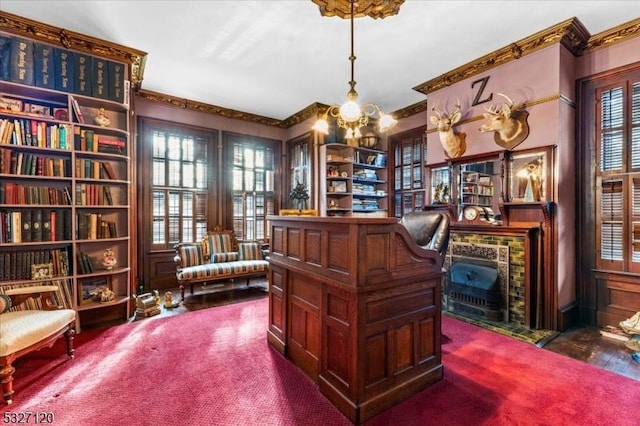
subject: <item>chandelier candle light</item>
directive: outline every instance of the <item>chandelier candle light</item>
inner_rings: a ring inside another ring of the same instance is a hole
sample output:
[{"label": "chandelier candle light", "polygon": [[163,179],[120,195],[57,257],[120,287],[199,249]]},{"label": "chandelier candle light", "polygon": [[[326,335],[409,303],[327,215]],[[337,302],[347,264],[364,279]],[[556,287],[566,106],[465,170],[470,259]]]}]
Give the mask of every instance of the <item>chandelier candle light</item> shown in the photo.
[{"label": "chandelier candle light", "polygon": [[354,54],[354,30],[355,0],[351,0],[350,4],[351,10],[350,16],[351,30],[351,53],[349,60],[351,63],[351,79],[349,83],[350,89],[347,93],[347,102],[341,106],[335,105],[329,107],[313,126],[313,130],[317,131],[326,135],[329,135],[329,125],[328,121],[329,116],[335,118],[339,127],[346,129],[345,137],[348,141],[360,138],[361,134],[360,128],[367,125],[370,117],[378,117],[378,128],[380,132],[385,132],[394,126],[398,122],[391,115],[385,114],[375,103],[367,103],[361,107],[356,103],[358,95],[355,89],[356,82],[354,79],[354,64],[356,58]]}]

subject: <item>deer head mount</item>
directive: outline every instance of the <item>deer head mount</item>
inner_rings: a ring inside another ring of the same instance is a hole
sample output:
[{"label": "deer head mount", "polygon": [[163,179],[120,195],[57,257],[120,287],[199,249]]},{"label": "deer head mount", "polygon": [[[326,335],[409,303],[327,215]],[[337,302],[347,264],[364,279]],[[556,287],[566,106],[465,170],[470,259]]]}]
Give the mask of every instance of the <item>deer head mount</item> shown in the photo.
[{"label": "deer head mount", "polygon": [[508,101],[500,107],[484,108],[487,112],[482,114],[487,121],[478,129],[482,132],[494,132],[494,141],[500,146],[509,150],[514,148],[525,140],[529,134],[529,127],[527,120],[529,113],[523,109],[525,103],[515,105],[511,99],[502,93],[497,93]]},{"label": "deer head mount", "polygon": [[466,150],[466,133],[456,133],[453,128],[454,125],[459,122],[462,116],[460,109],[460,102],[458,101],[456,106],[456,110],[453,113],[449,113],[441,111],[436,108],[437,104],[436,104],[430,109],[436,114],[430,117],[431,122],[436,128],[439,134],[440,141],[448,158],[457,158],[463,155]]}]

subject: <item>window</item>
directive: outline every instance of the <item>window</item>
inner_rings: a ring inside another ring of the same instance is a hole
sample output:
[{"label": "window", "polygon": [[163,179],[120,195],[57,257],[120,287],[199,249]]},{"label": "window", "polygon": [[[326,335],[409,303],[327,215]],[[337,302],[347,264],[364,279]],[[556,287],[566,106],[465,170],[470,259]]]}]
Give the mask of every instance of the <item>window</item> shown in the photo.
[{"label": "window", "polygon": [[615,271],[640,272],[640,77],[626,79],[597,90],[596,131],[596,144],[598,164],[596,170],[597,194],[596,203],[596,237],[597,255],[596,264],[598,268]]},{"label": "window", "polygon": [[401,217],[405,214],[415,210],[421,210],[425,203],[424,164],[426,157],[426,145],[423,140],[424,129],[417,129],[406,135],[391,139],[391,144],[393,152],[393,158],[394,178],[393,182],[394,194],[394,216]]},{"label": "window", "polygon": [[[311,139],[307,134],[301,138],[296,140],[292,140],[287,143],[288,158],[289,166],[289,180],[288,185],[284,194],[288,195],[291,190],[299,183],[303,185],[311,194]],[[290,205],[289,208],[298,208],[298,205]]]},{"label": "window", "polygon": [[209,146],[210,142],[207,138],[185,132],[160,129],[152,129],[151,136],[152,170],[151,169],[152,247],[156,250],[173,248],[176,243],[200,241],[207,231],[208,177]]},{"label": "window", "polygon": [[231,144],[233,158],[231,164],[233,207],[233,229],[237,238],[241,240],[269,240],[269,225],[265,216],[274,214],[275,210],[274,174],[274,148],[267,142],[263,142],[250,138],[237,136],[232,138]]}]

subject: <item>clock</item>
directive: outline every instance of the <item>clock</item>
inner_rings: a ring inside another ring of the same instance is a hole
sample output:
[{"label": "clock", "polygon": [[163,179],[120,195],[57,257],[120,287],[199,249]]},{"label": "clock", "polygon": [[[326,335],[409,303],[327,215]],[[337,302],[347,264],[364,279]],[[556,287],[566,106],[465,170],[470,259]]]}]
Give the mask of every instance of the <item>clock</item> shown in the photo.
[{"label": "clock", "polygon": [[465,206],[461,212],[460,221],[468,223],[486,223],[486,213],[483,207],[476,206]]}]

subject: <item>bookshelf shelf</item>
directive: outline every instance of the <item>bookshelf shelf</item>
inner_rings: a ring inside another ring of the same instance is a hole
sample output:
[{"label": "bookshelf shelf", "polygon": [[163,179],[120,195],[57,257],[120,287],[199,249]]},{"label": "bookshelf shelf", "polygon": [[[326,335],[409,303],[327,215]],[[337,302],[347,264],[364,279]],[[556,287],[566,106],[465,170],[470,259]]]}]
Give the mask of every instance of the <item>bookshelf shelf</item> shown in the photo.
[{"label": "bookshelf shelf", "polygon": [[374,149],[348,145],[341,143],[329,143],[322,146],[321,157],[326,173],[323,190],[323,197],[324,203],[320,205],[322,214],[330,216],[337,215],[343,216],[364,215],[388,216],[388,188],[386,164],[386,151],[379,149]]},{"label": "bookshelf shelf", "polygon": [[[61,304],[79,311],[77,329],[84,323],[95,323],[120,318],[126,319],[131,315],[132,267],[131,219],[132,212],[130,115],[128,93],[110,97],[114,87],[128,86],[129,65],[98,56],[69,52],[72,58],[88,58],[91,63],[100,63],[119,69],[118,80],[107,79],[102,97],[95,97],[79,92],[80,82],[75,80],[75,88],[37,87],[39,69],[33,69],[36,78],[31,83],[10,81],[12,76],[0,75],[0,294],[9,288],[34,283],[30,271],[32,264],[53,264],[54,275],[42,282],[55,281],[61,288],[58,296]],[[90,300],[85,288],[102,283],[114,294],[112,299],[101,302]],[[112,252],[118,265],[109,270],[102,264],[107,252]],[[53,52],[67,50],[60,47],[46,45]],[[102,111],[108,120],[95,119]],[[51,77],[57,84],[58,76],[54,73]],[[15,37],[1,32],[0,37]]]}]

